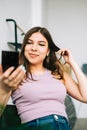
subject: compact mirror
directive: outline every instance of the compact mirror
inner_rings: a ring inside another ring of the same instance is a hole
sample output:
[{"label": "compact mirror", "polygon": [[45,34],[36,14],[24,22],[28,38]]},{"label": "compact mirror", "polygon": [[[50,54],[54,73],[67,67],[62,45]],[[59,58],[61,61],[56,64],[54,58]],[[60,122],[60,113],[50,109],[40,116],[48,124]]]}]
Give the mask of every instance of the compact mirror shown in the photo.
[{"label": "compact mirror", "polygon": [[13,66],[16,67],[14,68],[18,67],[19,63],[19,52],[9,51],[2,51],[2,55],[1,62],[2,63],[3,71],[4,71],[10,67]]}]

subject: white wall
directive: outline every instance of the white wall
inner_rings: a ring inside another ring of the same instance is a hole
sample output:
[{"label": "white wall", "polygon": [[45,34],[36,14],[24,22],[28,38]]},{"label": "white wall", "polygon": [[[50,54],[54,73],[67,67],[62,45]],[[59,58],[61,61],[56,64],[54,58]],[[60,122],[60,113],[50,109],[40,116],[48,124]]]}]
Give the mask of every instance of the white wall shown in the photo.
[{"label": "white wall", "polygon": [[[47,27],[50,31],[56,44],[60,47],[63,48],[61,47],[69,48],[72,52],[75,58],[80,66],[81,67],[83,63],[87,63],[87,53],[86,55],[87,49],[87,36],[86,38],[87,32],[87,0],[4,0],[2,1],[0,0],[0,55],[2,49],[7,49],[5,50],[11,49],[7,44],[8,41],[10,41],[14,42],[14,30],[13,23],[9,22],[8,24],[5,19],[10,18],[15,19],[18,25],[26,32],[29,28],[33,26],[40,25]],[[86,117],[87,119],[87,104],[84,104],[79,102],[73,99],[78,117]],[[20,30],[18,33],[18,42],[22,42],[23,37],[20,34]],[[8,102],[11,103],[11,100]]]},{"label": "white wall", "polygon": [[87,0],[45,0],[44,3],[46,3],[44,9],[45,12],[43,13],[45,14],[44,19],[45,19],[43,25],[47,26],[51,31],[52,33],[52,35],[55,40],[56,44],[60,45],[58,46],[61,47],[67,47],[71,49],[72,50],[75,57],[77,61],[80,65],[85,62],[87,62],[87,53],[86,55],[87,47],[87,36],[86,38],[87,32]]},{"label": "white wall", "polygon": [[[7,42],[15,42],[14,31],[14,23],[12,22],[6,22],[6,19],[14,19],[17,23],[24,31],[25,33],[28,29],[29,27],[30,29],[31,23],[31,1],[27,0],[26,1],[24,0],[0,0],[0,53],[2,49],[7,50],[12,49],[8,46]],[[23,37],[21,36],[23,35],[19,35],[20,34],[22,33],[18,30],[18,38],[18,42],[22,42]]]}]

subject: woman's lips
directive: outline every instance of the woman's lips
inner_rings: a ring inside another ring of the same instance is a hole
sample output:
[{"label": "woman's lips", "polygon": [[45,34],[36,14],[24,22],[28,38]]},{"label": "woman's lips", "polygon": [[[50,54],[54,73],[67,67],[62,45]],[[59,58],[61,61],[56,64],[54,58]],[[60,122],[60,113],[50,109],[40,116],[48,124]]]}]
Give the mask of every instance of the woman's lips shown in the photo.
[{"label": "woman's lips", "polygon": [[30,57],[35,58],[39,55],[35,54],[30,54],[29,53]]}]

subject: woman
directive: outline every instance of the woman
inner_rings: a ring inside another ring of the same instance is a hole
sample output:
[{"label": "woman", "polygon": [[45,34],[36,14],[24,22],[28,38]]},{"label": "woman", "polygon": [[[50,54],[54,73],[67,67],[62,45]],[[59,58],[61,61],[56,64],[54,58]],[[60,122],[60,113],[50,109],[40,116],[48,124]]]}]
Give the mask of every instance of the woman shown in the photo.
[{"label": "woman", "polygon": [[[12,73],[13,69],[14,68],[10,68],[3,74],[2,74],[0,79],[2,83],[2,86],[8,86],[9,89],[13,89],[12,96],[13,103],[17,106],[18,113],[21,119],[21,123],[23,124],[24,128],[30,129],[40,130],[38,129],[45,130],[70,130],[70,127],[68,122],[67,115],[65,109],[64,101],[67,93],[74,98],[82,102],[87,103],[87,79],[73,58],[71,52],[67,49],[60,49],[55,45],[49,32],[46,28],[38,27],[33,27],[25,35],[22,47],[20,54],[20,64],[21,64],[26,68],[22,69],[19,73],[19,68]],[[77,82],[71,77],[71,75],[66,72],[64,68],[65,64],[68,64],[71,68],[76,76]],[[63,57],[65,61],[62,65],[60,61],[61,57]],[[59,59],[58,60],[57,55],[61,55]],[[22,80],[23,78],[23,82],[21,82]],[[26,74],[24,75],[25,72]]]}]

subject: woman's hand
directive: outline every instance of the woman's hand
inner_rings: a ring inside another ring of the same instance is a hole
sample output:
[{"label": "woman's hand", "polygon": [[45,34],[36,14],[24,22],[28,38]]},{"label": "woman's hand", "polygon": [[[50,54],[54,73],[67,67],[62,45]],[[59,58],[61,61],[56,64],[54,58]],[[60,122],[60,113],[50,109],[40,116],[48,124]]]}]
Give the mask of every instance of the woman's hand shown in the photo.
[{"label": "woman's hand", "polygon": [[65,63],[71,64],[73,61],[73,59],[71,51],[65,48],[61,49],[57,52],[57,53],[61,55],[61,57],[62,55],[65,61]]},{"label": "woman's hand", "polygon": [[25,66],[21,65],[15,70],[14,71],[14,67],[12,67],[8,68],[3,74],[2,68],[0,65],[0,88],[1,86],[3,90],[4,89],[7,91],[12,90],[10,89],[15,90],[17,88],[23,79],[25,75],[25,71],[26,72],[24,67]]}]

